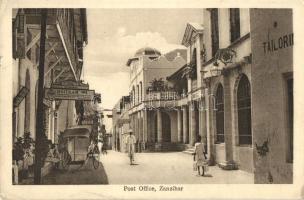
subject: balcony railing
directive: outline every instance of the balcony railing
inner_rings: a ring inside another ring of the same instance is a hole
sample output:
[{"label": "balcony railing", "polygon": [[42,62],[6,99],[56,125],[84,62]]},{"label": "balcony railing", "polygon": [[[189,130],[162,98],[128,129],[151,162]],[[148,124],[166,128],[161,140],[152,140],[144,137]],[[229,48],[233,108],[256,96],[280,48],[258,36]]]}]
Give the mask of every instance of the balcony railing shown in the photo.
[{"label": "balcony railing", "polygon": [[164,101],[176,100],[180,98],[180,97],[177,92],[173,91],[156,91],[154,92],[148,92],[147,96],[146,97],[146,101],[153,101],[157,100]]}]

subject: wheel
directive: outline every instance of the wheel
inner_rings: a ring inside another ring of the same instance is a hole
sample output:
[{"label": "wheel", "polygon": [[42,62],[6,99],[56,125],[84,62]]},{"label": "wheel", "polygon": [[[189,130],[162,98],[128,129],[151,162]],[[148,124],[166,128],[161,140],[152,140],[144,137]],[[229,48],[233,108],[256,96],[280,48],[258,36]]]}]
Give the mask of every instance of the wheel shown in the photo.
[{"label": "wheel", "polygon": [[99,156],[95,156],[95,155],[91,158],[93,158],[93,165],[94,169],[97,169],[99,166]]},{"label": "wheel", "polygon": [[62,154],[62,165],[63,169],[67,169],[71,160],[71,157],[67,151],[65,150]]}]

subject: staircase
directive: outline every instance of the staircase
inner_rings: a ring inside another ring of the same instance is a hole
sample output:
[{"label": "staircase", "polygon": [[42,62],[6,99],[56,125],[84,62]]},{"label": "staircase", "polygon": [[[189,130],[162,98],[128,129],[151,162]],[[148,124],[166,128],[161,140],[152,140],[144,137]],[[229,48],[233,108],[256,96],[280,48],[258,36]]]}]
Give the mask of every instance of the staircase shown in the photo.
[{"label": "staircase", "polygon": [[195,151],[195,148],[192,146],[188,147],[185,151],[184,149],[183,153],[191,155],[193,155]]},{"label": "staircase", "polygon": [[153,143],[147,144],[147,147],[146,152],[170,152],[179,151],[183,151],[188,148],[188,146],[187,144],[177,143],[166,142],[162,142],[160,143]]}]

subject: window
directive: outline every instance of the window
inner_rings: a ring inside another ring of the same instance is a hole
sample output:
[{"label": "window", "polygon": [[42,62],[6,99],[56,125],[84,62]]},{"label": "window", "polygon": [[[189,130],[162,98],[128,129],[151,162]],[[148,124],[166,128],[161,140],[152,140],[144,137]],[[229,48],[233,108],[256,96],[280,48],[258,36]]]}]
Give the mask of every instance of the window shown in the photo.
[{"label": "window", "polygon": [[212,50],[212,57],[214,57],[216,53],[219,48],[219,38],[218,21],[218,9],[211,9],[210,12],[211,29],[211,34]]},{"label": "window", "polygon": [[238,39],[239,37],[240,39],[240,9],[236,8],[231,8],[230,11],[230,41],[231,43]]},{"label": "window", "polygon": [[139,103],[140,97],[139,85],[137,85],[136,88],[137,88],[136,91],[136,103]]},{"label": "window", "polygon": [[[27,45],[29,45],[29,44],[32,40],[32,35],[30,31],[29,30],[28,28],[27,31]],[[30,48],[26,54],[28,59],[31,60],[31,56],[32,48],[31,49]]]},{"label": "window", "polygon": [[[189,66],[191,70],[190,74],[190,78],[193,80],[196,80],[197,78],[197,55],[196,48],[195,48],[192,53],[192,56]],[[196,83],[195,86],[196,88]],[[192,88],[193,90],[193,87]]]},{"label": "window", "polygon": [[287,78],[287,106],[288,110],[287,114],[288,120],[288,132],[287,130],[288,135],[287,142],[288,140],[287,149],[287,162],[292,163],[293,161],[293,78],[289,78],[288,80]]},{"label": "window", "polygon": [[241,80],[240,78],[239,84],[237,90],[237,100],[238,120],[239,144],[242,145],[251,145],[252,143],[251,119],[251,94],[250,83],[248,79],[245,75],[242,75]]},{"label": "window", "polygon": [[143,99],[143,97],[142,90],[143,90],[142,87],[142,82],[140,82],[140,101],[144,100]]},{"label": "window", "polygon": [[223,88],[222,84],[219,84],[217,88],[216,95],[216,143],[224,143],[224,101]]}]

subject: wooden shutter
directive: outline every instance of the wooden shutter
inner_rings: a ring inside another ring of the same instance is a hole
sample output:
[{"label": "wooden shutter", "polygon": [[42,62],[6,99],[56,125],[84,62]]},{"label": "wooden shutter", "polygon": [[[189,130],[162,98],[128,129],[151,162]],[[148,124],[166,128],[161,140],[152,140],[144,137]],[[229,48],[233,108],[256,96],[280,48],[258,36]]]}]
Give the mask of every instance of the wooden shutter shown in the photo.
[{"label": "wooden shutter", "polygon": [[212,57],[215,56],[216,53],[219,48],[219,41],[218,18],[218,9],[212,9],[210,10],[211,18],[211,32],[212,48]]},{"label": "wooden shutter", "polygon": [[231,8],[230,11],[230,41],[233,42],[239,38],[240,38],[240,13],[239,8]]}]

